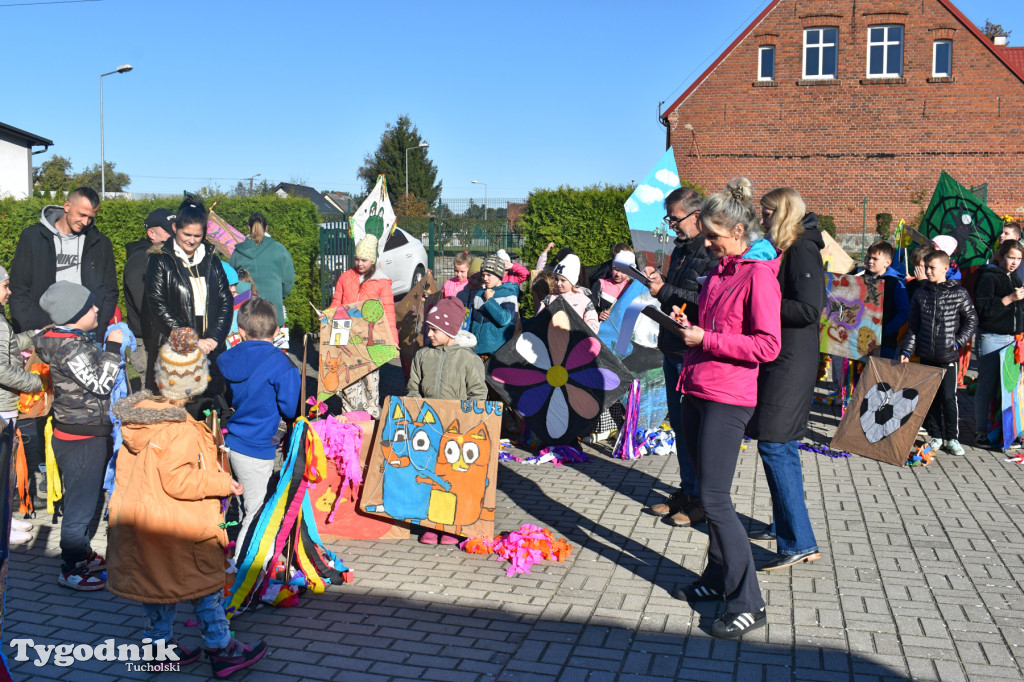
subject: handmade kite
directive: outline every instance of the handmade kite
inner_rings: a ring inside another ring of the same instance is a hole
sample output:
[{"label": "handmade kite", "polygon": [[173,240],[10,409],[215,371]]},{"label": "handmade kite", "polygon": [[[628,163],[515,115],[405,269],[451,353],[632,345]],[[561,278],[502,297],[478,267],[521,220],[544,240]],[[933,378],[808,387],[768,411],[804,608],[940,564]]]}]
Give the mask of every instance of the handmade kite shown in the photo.
[{"label": "handmade kite", "polygon": [[425,277],[412,287],[402,300],[395,303],[395,313],[398,335],[398,343],[402,357],[411,359],[419,349],[425,346],[424,339],[425,314],[440,300],[440,290],[433,277],[432,273],[428,272]]},{"label": "handmade kite", "polygon": [[664,200],[668,194],[681,186],[673,149],[670,147],[636,188],[624,204],[624,208],[637,261],[637,266],[642,269],[645,265],[653,265],[660,268],[668,262],[676,235],[669,227],[664,217]]},{"label": "handmade kite", "polygon": [[225,259],[230,258],[238,244],[245,240],[245,236],[211,209],[208,216],[207,231],[207,237],[221,256]]},{"label": "handmade kite", "polygon": [[318,396],[322,399],[343,389],[397,357],[399,352],[386,319],[383,303],[380,299],[369,299],[358,303],[326,309],[321,314],[320,323]]},{"label": "handmade kite", "polygon": [[[293,567],[304,574],[307,586],[315,593],[322,593],[328,584],[352,581],[352,574],[335,554],[325,547],[319,535],[307,488],[310,484],[322,481],[327,465],[322,443],[305,418],[299,417],[294,427],[286,458],[281,468],[276,489],[264,502],[246,536],[237,540],[240,544],[238,571],[228,592],[229,604],[227,610],[231,618],[245,609],[251,601],[261,594],[269,579],[277,577],[269,575],[268,567],[278,564],[279,557],[286,554],[285,569],[286,575]],[[285,551],[290,539],[291,547]]]},{"label": "handmade kite", "polygon": [[854,270],[855,262],[829,233],[822,230],[820,233],[824,241],[825,245],[821,250],[824,267],[827,272],[842,274],[850,273]]},{"label": "handmade kite", "polygon": [[1000,385],[1001,403],[1002,449],[1009,449],[1012,445],[1024,432],[1024,375],[1016,358],[1016,344],[1011,344],[999,351],[1000,367]]},{"label": "handmade kite", "polygon": [[938,389],[945,369],[873,357],[869,359],[848,407],[831,443],[831,449],[846,451],[897,466],[905,466],[920,426]]},{"label": "handmade kite", "polygon": [[388,195],[386,177],[382,174],[378,176],[374,188],[353,215],[349,219],[350,235],[356,244],[368,233],[378,238],[378,256],[382,256],[388,238],[394,229],[397,220]]},{"label": "handmade kite", "polygon": [[358,507],[358,501],[368,469],[370,451],[376,422],[372,420],[349,423],[340,422],[333,415],[311,423],[323,443],[328,463],[324,479],[310,494],[313,499],[313,512],[321,535],[338,538],[375,540],[407,539],[410,535],[408,527],[397,525],[391,520],[362,512]]},{"label": "handmade kite", "polygon": [[418,524],[430,529],[471,538],[493,536],[496,499],[496,482],[500,435],[502,403],[495,401],[430,400],[389,396],[382,409],[382,422],[374,441],[359,507],[366,512]]},{"label": "handmade kite", "polygon": [[879,344],[882,332],[883,288],[881,280],[877,278],[869,278],[826,272],[827,298],[821,321],[820,352],[863,361]]},{"label": "handmade kite", "polygon": [[623,363],[606,347],[562,297],[555,297],[540,313],[523,323],[523,329],[491,356],[487,364],[488,381],[502,399],[520,415],[544,445],[574,443],[590,426],[600,413],[628,391],[633,376]]},{"label": "handmade kite", "polygon": [[920,231],[931,240],[940,235],[950,235],[956,239],[958,245],[951,256],[961,267],[983,265],[988,262],[1002,228],[1002,220],[971,192],[946,173],[942,172],[930,202],[921,220]]}]

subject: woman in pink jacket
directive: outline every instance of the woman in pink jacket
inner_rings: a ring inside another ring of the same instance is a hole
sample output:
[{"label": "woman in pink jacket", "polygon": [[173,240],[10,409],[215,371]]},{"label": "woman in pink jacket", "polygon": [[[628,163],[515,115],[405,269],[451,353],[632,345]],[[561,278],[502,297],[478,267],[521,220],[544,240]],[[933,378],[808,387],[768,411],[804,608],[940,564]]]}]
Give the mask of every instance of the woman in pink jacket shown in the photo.
[{"label": "woman in pink jacket", "polygon": [[698,324],[683,328],[683,339],[688,347],[679,380],[682,403],[683,436],[698,476],[701,500],[709,528],[708,563],[699,581],[674,593],[677,598],[693,601],[726,601],[726,613],[712,624],[711,635],[730,639],[766,624],[765,603],[759,589],[749,541],[734,508],[730,493],[744,431],[756,404],[756,389],[759,364],[775,359],[781,348],[779,268],[778,252],[762,236],[752,200],[752,187],[746,177],[731,181],[724,192],[706,197],[699,212],[705,242],[721,263],[706,278],[700,294]]}]

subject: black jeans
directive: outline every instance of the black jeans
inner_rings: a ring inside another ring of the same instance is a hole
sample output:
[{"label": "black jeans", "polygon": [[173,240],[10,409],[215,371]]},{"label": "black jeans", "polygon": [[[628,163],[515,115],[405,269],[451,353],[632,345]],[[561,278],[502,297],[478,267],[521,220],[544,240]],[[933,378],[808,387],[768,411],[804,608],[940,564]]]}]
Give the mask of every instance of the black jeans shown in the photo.
[{"label": "black jeans", "polygon": [[701,503],[707,518],[709,537],[708,562],[700,582],[725,594],[727,612],[737,613],[758,611],[765,606],[759,587],[748,537],[731,501],[731,489],[745,428],[753,413],[754,407],[736,406],[684,395],[681,404],[683,435],[698,478]]},{"label": "black jeans", "polygon": [[921,364],[946,369],[941,382],[924,421],[924,426],[930,438],[939,438],[945,440],[958,439],[958,421],[959,417],[956,393],[958,362],[948,363],[937,362],[921,359]]},{"label": "black jeans", "polygon": [[63,513],[60,543],[63,570],[68,571],[91,554],[91,540],[97,531],[102,511],[102,488],[107,462],[112,452],[112,441],[107,437],[101,436],[66,442],[54,436],[51,443],[60,473],[63,490]]}]

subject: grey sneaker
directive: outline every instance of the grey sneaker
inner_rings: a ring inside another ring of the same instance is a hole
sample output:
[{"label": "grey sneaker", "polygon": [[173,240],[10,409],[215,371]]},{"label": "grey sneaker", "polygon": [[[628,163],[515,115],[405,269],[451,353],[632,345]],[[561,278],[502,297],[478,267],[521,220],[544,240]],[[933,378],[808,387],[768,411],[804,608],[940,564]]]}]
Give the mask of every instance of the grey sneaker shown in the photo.
[{"label": "grey sneaker", "polygon": [[953,455],[958,456],[965,456],[965,451],[961,444],[959,443],[957,439],[950,439],[945,442],[945,447],[948,452]]},{"label": "grey sneaker", "polygon": [[936,456],[939,452],[939,451],[943,446],[943,440],[939,438],[932,438],[929,443],[931,450],[931,455]]}]

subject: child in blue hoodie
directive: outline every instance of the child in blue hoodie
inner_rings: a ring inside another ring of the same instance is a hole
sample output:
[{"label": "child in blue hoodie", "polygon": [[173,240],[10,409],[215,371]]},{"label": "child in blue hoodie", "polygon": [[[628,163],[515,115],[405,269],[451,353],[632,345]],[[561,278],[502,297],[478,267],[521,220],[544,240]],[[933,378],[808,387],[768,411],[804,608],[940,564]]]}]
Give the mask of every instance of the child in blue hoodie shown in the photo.
[{"label": "child in blue hoodie", "polygon": [[865,277],[881,278],[884,289],[883,297],[882,336],[879,353],[882,358],[894,359],[898,357],[898,349],[900,341],[900,331],[907,322],[910,308],[910,302],[905,282],[900,273],[891,267],[895,254],[894,247],[886,241],[879,241],[868,248],[865,260]]},{"label": "child in blue hoodie", "polygon": [[217,357],[217,364],[227,382],[233,414],[228,421],[225,442],[233,475],[243,487],[244,514],[238,537],[238,548],[264,500],[273,469],[276,450],[274,440],[281,418],[293,420],[298,412],[302,379],[299,371],[282,351],[272,344],[279,327],[275,305],[266,299],[254,297],[244,303],[238,311],[239,332],[243,341]]}]

